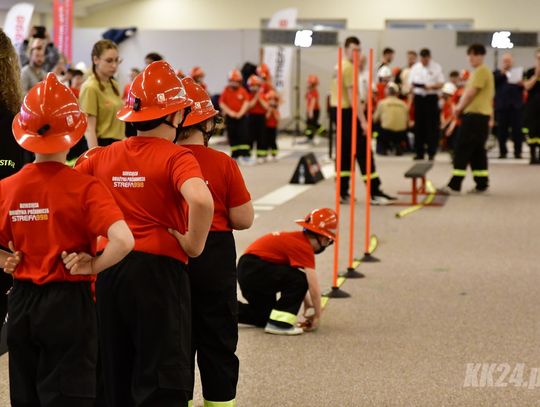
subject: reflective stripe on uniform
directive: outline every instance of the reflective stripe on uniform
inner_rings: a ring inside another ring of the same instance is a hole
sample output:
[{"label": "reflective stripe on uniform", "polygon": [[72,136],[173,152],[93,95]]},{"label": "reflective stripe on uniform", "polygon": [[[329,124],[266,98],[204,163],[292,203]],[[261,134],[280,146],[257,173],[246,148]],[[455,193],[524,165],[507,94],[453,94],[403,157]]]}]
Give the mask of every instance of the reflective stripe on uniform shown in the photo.
[{"label": "reflective stripe on uniform", "polygon": [[256,154],[257,154],[258,157],[266,157],[268,155],[268,151],[266,150],[257,150]]},{"label": "reflective stripe on uniform", "polygon": [[534,137],[530,138],[529,138],[527,142],[530,145],[540,144],[540,138]]},{"label": "reflective stripe on uniform", "polygon": [[378,137],[379,136],[379,132],[375,131],[372,133],[372,138],[374,138],[374,139]]},{"label": "reflective stripe on uniform", "polygon": [[235,399],[232,400],[223,402],[216,402],[204,400],[204,407],[236,407],[237,404]]},{"label": "reflective stripe on uniform", "polygon": [[526,135],[529,134],[529,129],[525,127],[522,128],[522,133]]},{"label": "reflective stripe on uniform", "polygon": [[291,313],[286,312],[273,309],[271,313],[269,319],[275,321],[287,323],[291,325],[295,325],[297,318],[297,316]]},{"label": "reflective stripe on uniform", "polygon": [[474,177],[488,177],[488,170],[473,170],[472,173]]},{"label": "reflective stripe on uniform", "polygon": [[[372,180],[375,179],[379,178],[379,174],[376,172],[375,172],[371,174],[371,178]],[[367,179],[367,175],[363,175],[362,177],[365,182]]]},{"label": "reflective stripe on uniform", "polygon": [[75,159],[68,160],[64,163],[68,166],[73,168],[74,167],[76,162],[78,158],[73,158]]},{"label": "reflective stripe on uniform", "polygon": [[188,407],[193,407],[193,400],[189,400],[188,403]]},{"label": "reflective stripe on uniform", "polygon": [[458,177],[465,177],[467,173],[467,171],[465,170],[455,169],[452,171],[452,175]]},{"label": "reflective stripe on uniform", "polygon": [[238,145],[235,147],[239,150],[250,150],[251,148],[251,146],[246,144],[242,145]]},{"label": "reflective stripe on uniform", "polygon": [[340,171],[340,173],[339,173],[341,177],[349,177],[351,176],[351,172],[349,171]]}]

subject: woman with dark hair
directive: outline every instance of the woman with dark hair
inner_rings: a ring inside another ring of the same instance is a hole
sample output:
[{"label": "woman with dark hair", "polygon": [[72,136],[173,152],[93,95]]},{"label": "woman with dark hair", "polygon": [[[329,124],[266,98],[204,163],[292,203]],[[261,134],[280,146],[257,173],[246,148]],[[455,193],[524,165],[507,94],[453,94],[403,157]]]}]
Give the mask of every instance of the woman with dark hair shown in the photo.
[{"label": "woman with dark hair", "polygon": [[[6,178],[14,174],[21,169],[23,165],[29,162],[33,159],[31,155],[27,154],[16,142],[12,134],[12,122],[15,114],[19,111],[22,99],[22,92],[20,80],[20,70],[18,56],[10,40],[1,28],[0,30],[0,76],[2,79],[2,85],[0,88],[0,179]],[[7,311],[7,300],[6,293],[12,285],[12,277],[4,272],[0,268],[0,331]]]},{"label": "woman with dark hair", "polygon": [[123,105],[119,84],[113,78],[121,61],[116,44],[109,40],[101,40],[94,44],[92,51],[92,74],[82,86],[79,99],[81,108],[88,116],[88,127],[85,135],[88,148],[98,146],[106,146],[125,138],[125,124],[116,118],[116,113]]}]

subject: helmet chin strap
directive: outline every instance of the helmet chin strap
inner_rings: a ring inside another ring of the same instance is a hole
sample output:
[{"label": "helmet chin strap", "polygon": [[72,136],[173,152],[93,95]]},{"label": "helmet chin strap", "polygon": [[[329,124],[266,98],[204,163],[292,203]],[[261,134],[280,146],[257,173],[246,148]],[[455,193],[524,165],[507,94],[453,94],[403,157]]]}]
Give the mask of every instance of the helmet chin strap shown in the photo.
[{"label": "helmet chin strap", "polygon": [[180,135],[181,130],[188,115],[191,111],[191,107],[188,107],[183,110],[183,116],[181,122],[176,127],[171,123],[166,120],[164,120],[164,122],[174,128],[175,128],[175,137],[172,144],[176,144]]}]

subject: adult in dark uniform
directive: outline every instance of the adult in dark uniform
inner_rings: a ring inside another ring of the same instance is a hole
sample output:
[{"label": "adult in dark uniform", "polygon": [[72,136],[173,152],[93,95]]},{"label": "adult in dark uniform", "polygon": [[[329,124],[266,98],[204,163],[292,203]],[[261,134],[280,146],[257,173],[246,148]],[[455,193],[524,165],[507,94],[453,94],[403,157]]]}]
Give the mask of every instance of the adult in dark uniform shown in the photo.
[{"label": "adult in dark uniform", "polygon": [[199,163],[206,183],[212,194],[214,202],[214,214],[210,231],[203,251],[199,257],[189,259],[188,268],[192,294],[192,343],[193,373],[196,353],[200,373],[205,406],[235,407],[236,390],[239,362],[235,353],[238,339],[237,316],[237,280],[235,243],[232,230],[240,230],[249,228],[253,222],[254,214],[250,196],[236,161],[226,154],[208,147],[208,141],[216,129],[219,117],[207,92],[190,77],[182,79],[188,97],[193,100],[194,104],[186,118],[177,143],[191,150]]},{"label": "adult in dark uniform", "polygon": [[540,164],[540,50],[536,50],[536,62],[535,67],[529,69],[525,74],[524,86],[528,93],[527,101],[525,107],[525,121],[524,125],[525,131],[528,137],[528,141],[531,156],[530,161],[531,164]]}]

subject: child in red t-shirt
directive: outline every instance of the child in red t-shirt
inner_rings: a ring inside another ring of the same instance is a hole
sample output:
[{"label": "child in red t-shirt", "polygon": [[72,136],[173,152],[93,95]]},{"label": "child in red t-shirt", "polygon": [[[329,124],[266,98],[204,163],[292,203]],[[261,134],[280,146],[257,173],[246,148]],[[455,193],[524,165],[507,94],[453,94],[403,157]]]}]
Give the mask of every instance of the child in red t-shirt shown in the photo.
[{"label": "child in red t-shirt", "polygon": [[[191,352],[191,312],[190,289],[187,265],[189,256],[196,257],[203,251],[213,214],[213,199],[204,181],[198,162],[190,150],[174,144],[186,108],[194,103],[185,96],[183,85],[170,65],[164,61],[156,61],[147,66],[134,80],[126,104],[116,115],[120,120],[133,122],[139,134],[100,150],[75,168],[82,173],[91,174],[104,181],[124,213],[135,238],[135,248],[123,262],[101,274],[96,283],[97,310],[100,324],[100,351],[103,368],[105,400],[109,406],[143,405],[160,406],[186,406],[189,399]],[[177,230],[180,234],[178,239],[169,233],[168,228]]]},{"label": "child in red t-shirt", "polygon": [[[234,237],[231,230],[240,230],[249,228],[253,222],[254,214],[250,196],[236,161],[224,153],[208,147],[208,141],[219,125],[219,116],[205,90],[188,77],[182,80],[188,98],[194,101],[192,109],[185,119],[177,144],[191,150],[199,163],[206,183],[210,190],[214,201],[214,214],[211,228],[203,251],[198,257],[189,259],[188,268],[192,294],[192,373],[194,370],[196,353],[200,373],[205,404],[214,405],[233,406],[235,402],[239,363],[235,353],[238,337],[236,312],[231,312],[231,304],[236,304],[236,254]],[[178,236],[178,231],[171,232]]]},{"label": "child in red t-shirt", "polygon": [[265,92],[263,88],[261,79],[255,75],[251,75],[248,79],[247,84],[249,88],[248,121],[248,132],[251,143],[251,150],[256,143],[256,153],[258,163],[265,163],[268,151],[268,144],[266,130],[266,113],[268,109],[268,103],[265,96]]},{"label": "child in red t-shirt", "polygon": [[[133,247],[133,237],[116,202],[104,184],[96,178],[78,173],[64,164],[70,148],[82,138],[87,124],[86,116],[80,111],[76,98],[68,88],[60,84],[53,73],[49,73],[44,81],[34,86],[26,96],[20,112],[13,120],[13,134],[19,144],[36,155],[35,163],[27,164],[17,174],[0,181],[0,245],[5,246],[10,242],[23,254],[13,274],[14,281],[8,302],[9,314],[7,334],[10,368],[10,393],[12,405],[38,406],[42,405],[93,406],[96,393],[97,323],[91,285],[97,274],[121,261]],[[99,235],[108,237],[108,242],[101,255],[96,256],[96,242]]]},{"label": "child in red t-shirt", "polygon": [[309,141],[313,141],[315,134],[319,133],[321,128],[319,122],[320,112],[319,95],[317,87],[319,83],[319,80],[317,76],[312,74],[308,76],[307,80],[306,105],[306,129],[305,133]]},{"label": "child in red t-shirt", "polygon": [[273,90],[272,90],[266,94],[266,98],[268,101],[268,109],[266,113],[266,120],[267,140],[268,144],[269,158],[272,158],[273,160],[277,160],[278,149],[277,142],[277,129],[279,122],[280,118],[279,105],[279,95]]},{"label": "child in red t-shirt", "polygon": [[[305,230],[296,232],[276,232],[263,236],[251,244],[238,262],[238,280],[243,296],[249,303],[239,302],[239,322],[266,328],[265,332],[273,334],[290,335],[302,334],[304,329],[296,326],[297,314],[304,301],[305,330],[315,330],[318,326],[322,311],[320,299],[321,295],[319,283],[315,269],[315,255],[320,253],[334,242],[337,223],[337,215],[331,208],[314,209],[305,219],[295,221]],[[276,300],[279,292],[280,299]]]},{"label": "child in red t-shirt", "polygon": [[245,114],[248,108],[249,96],[248,92],[242,85],[242,76],[239,70],[235,69],[229,73],[228,79],[229,83],[220,96],[219,101],[219,105],[225,117],[226,128],[231,150],[231,156],[235,159],[240,159],[242,156],[248,158],[250,154],[250,143],[246,138],[247,134],[245,126],[246,126]]}]

